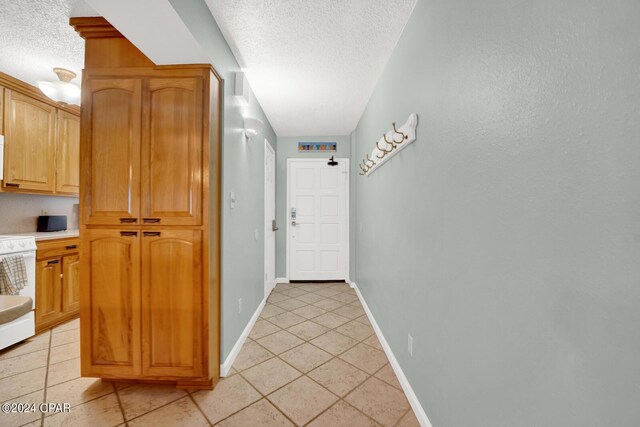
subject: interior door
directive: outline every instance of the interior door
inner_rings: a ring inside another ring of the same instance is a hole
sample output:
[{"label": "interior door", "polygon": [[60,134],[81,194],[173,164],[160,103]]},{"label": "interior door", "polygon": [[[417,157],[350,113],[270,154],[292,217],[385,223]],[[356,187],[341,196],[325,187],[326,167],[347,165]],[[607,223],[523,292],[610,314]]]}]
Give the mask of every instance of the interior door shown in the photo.
[{"label": "interior door", "polygon": [[338,166],[329,166],[326,159],[289,159],[287,172],[288,202],[288,271],[290,280],[346,280],[347,253],[347,209],[348,163],[347,159],[338,159]]},{"label": "interior door", "polygon": [[265,297],[267,297],[275,286],[275,215],[275,178],[276,174],[275,163],[275,152],[265,138]]}]

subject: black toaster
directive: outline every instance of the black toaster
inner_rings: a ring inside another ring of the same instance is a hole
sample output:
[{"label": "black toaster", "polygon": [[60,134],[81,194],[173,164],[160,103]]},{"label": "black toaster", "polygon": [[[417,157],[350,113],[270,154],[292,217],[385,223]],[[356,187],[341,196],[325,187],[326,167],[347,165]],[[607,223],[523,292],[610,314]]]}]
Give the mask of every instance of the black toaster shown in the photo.
[{"label": "black toaster", "polygon": [[63,231],[67,229],[67,217],[63,215],[47,215],[43,216],[39,216],[37,222],[37,232],[48,232]]}]

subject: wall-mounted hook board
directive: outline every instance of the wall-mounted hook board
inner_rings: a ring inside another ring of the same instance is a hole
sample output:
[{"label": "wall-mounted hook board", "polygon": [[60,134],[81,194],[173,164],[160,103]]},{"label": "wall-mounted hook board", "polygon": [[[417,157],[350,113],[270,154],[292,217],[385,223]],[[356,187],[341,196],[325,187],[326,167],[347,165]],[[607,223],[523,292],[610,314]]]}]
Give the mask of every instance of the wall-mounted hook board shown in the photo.
[{"label": "wall-mounted hook board", "polygon": [[[372,153],[364,158],[361,164],[360,169],[364,171],[361,175],[369,175],[396,154],[410,144],[416,140],[416,130],[418,119],[417,114],[412,113],[404,124],[398,128],[393,123],[393,128],[382,136],[374,146]],[[363,169],[362,165],[366,166]]]}]

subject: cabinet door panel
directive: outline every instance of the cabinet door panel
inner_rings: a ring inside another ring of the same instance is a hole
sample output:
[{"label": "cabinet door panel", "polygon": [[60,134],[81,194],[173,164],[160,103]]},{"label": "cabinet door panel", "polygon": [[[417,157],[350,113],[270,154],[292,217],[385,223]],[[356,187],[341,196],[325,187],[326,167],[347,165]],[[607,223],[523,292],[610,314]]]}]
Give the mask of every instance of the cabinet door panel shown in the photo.
[{"label": "cabinet door panel", "polygon": [[142,303],[143,323],[143,371],[144,375],[190,377],[199,376],[202,372],[202,267],[201,263],[202,249],[201,232],[192,230],[162,230],[160,236],[142,236],[142,277],[143,299]]},{"label": "cabinet door panel", "polygon": [[144,150],[142,170],[143,178],[143,216],[154,219],[158,225],[199,225],[201,221],[202,177],[202,114],[203,107],[202,80],[197,78],[149,79],[149,89],[145,103]]},{"label": "cabinet door panel", "polygon": [[61,302],[61,261],[59,258],[36,262],[36,309],[35,313],[36,321],[36,327],[38,328],[45,324],[56,320],[61,314],[62,305]]},{"label": "cabinet door panel", "polygon": [[121,224],[121,218],[138,220],[139,216],[140,198],[139,186],[141,113],[141,81],[137,79],[112,79],[108,80],[89,80],[83,90],[88,91],[82,111],[83,122],[90,124],[81,129],[81,153],[83,165],[82,185],[84,190],[83,199],[83,223],[88,224]]},{"label": "cabinet door panel", "polygon": [[81,281],[84,285],[81,290],[81,306],[82,368],[84,374],[119,375],[140,375],[140,257],[139,236],[133,235],[123,237],[119,230],[86,230],[81,244],[82,256]]},{"label": "cabinet door panel", "polygon": [[80,129],[80,121],[78,117],[63,111],[58,111],[58,135],[56,153],[56,192],[69,193],[75,194],[79,193],[79,151]]},{"label": "cabinet door panel", "polygon": [[56,108],[40,102],[19,93],[6,89],[5,94],[6,103],[4,112],[5,130],[5,143],[4,176],[3,187],[53,192],[55,178],[54,174],[56,123]]},{"label": "cabinet door panel", "polygon": [[72,255],[63,257],[63,270],[62,293],[62,309],[65,314],[79,310],[79,304],[80,282],[79,272],[80,263],[78,255]]}]

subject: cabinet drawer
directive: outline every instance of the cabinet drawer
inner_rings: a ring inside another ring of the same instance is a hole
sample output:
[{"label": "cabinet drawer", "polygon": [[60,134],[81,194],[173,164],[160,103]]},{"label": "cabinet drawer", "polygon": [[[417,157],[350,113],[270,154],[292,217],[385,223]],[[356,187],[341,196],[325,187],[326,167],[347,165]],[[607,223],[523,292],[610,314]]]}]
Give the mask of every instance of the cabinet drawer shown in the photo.
[{"label": "cabinet drawer", "polygon": [[54,257],[64,256],[79,253],[79,238],[68,238],[66,239],[62,239],[37,242],[37,249],[36,256],[38,260]]}]

